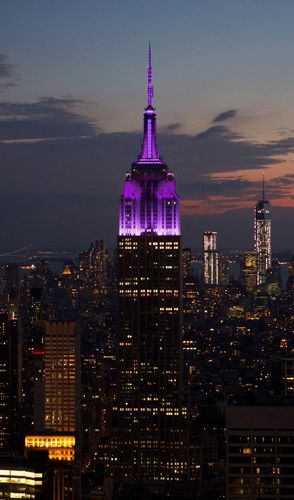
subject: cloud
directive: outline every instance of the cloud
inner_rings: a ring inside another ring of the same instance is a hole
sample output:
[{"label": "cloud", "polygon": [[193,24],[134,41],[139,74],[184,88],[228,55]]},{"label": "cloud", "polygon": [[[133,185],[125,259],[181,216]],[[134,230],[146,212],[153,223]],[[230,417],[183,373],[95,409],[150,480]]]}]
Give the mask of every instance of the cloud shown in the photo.
[{"label": "cloud", "polygon": [[248,193],[252,194],[252,190],[254,189],[256,183],[248,181],[249,180],[238,178],[226,179],[222,180],[218,179],[212,179],[206,176],[204,176],[197,179],[196,182],[180,182],[179,187],[180,191],[185,192],[185,196],[188,197],[193,196],[193,199],[202,199],[206,197],[218,195],[229,196],[234,195],[237,193]]},{"label": "cloud", "polygon": [[280,163],[284,160],[289,153],[294,152],[294,136],[288,136],[288,137],[262,143],[258,143],[222,125],[215,125],[201,132],[194,136],[190,136],[190,144],[188,144],[187,136],[183,137],[178,134],[173,136],[173,150],[182,151],[182,147],[185,143],[185,152],[183,152],[185,159],[189,160],[189,165],[194,166],[202,174],[210,174],[228,172],[233,172],[239,170],[257,169]]},{"label": "cloud", "polygon": [[92,135],[97,132],[97,125],[84,116],[78,113],[75,109],[77,105],[82,104],[82,101],[70,98],[64,98],[58,99],[50,97],[43,97],[39,100],[31,103],[3,102],[0,103],[0,141],[48,139],[71,137],[78,137]]},{"label": "cloud", "polygon": [[20,79],[15,75],[15,66],[12,64],[8,62],[8,59],[6,55],[2,54],[0,54],[0,89],[12,87],[16,85],[16,81]]},{"label": "cloud", "polygon": [[11,64],[7,62],[8,58],[4,54],[0,54],[0,78],[9,78],[13,76],[14,74],[14,65]]},{"label": "cloud", "polygon": [[196,140],[204,140],[222,136],[225,137],[225,136],[229,136],[233,137],[233,135],[231,131],[225,127],[223,126],[218,125],[210,127],[202,132],[198,133],[194,138]]},{"label": "cloud", "polygon": [[279,184],[283,186],[289,186],[294,185],[294,174],[288,174],[282,177],[278,177],[274,179],[275,183],[279,185]]},{"label": "cloud", "polygon": [[218,114],[212,121],[214,123],[223,122],[235,117],[237,113],[237,110],[233,109],[232,109],[225,111]]},{"label": "cloud", "polygon": [[[20,245],[31,239],[35,246],[42,244],[77,246],[87,244],[87,239],[104,237],[114,240],[117,230],[118,206],[125,173],[140,151],[142,133],[105,133],[93,121],[78,112],[81,107],[85,110],[85,103],[75,99],[45,97],[33,103],[0,102],[0,142],[1,172],[0,196],[1,204],[0,217],[2,245],[7,247],[18,239]],[[252,209],[261,192],[261,182],[253,182],[239,176],[244,169],[262,169],[283,162],[294,149],[294,137],[290,135],[281,137],[273,141],[257,143],[222,125],[215,125],[194,135],[181,134],[175,126],[172,135],[169,130],[161,130],[158,139],[160,152],[170,167],[176,174],[178,190],[182,200],[184,228],[188,228],[186,243],[190,245],[189,234],[194,234],[195,228],[216,219],[218,228],[227,236],[226,246],[244,245],[252,226]],[[282,214],[294,212],[285,201],[291,196],[292,174],[280,176],[266,183],[266,193],[270,200],[284,200],[286,212],[280,212],[279,227],[274,230],[285,247],[291,236],[283,233]],[[247,216],[248,230],[245,234],[238,219],[242,207],[243,221]],[[222,173],[226,173],[226,178],[221,178]],[[231,225],[226,227],[228,220]]]},{"label": "cloud", "polygon": [[177,122],[173,123],[172,123],[160,128],[160,132],[163,133],[175,132],[179,130],[181,128],[182,124],[183,123]]}]

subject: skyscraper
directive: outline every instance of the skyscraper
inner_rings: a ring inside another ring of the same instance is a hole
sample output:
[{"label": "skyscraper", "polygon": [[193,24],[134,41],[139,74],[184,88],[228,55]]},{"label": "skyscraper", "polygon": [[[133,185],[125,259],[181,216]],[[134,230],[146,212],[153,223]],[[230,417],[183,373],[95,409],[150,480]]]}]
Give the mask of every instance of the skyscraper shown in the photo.
[{"label": "skyscraper", "polygon": [[174,176],[158,153],[156,130],[156,116],[152,101],[153,95],[151,53],[149,46],[147,105],[144,114],[144,135],[141,153],[126,176],[120,207],[118,247],[119,340],[118,363],[118,395],[114,409],[113,447],[116,451],[113,472],[119,479],[176,480],[185,476],[186,471],[184,422],[186,418],[187,410],[182,403],[182,332],[181,263],[182,259],[179,202]]},{"label": "skyscraper", "polygon": [[192,253],[190,248],[183,248],[182,256],[183,262],[182,269],[183,279],[184,281],[193,274],[192,271]]},{"label": "skyscraper", "polygon": [[241,282],[247,292],[252,292],[255,288],[257,284],[257,260],[258,254],[254,251],[247,251],[240,254],[240,274]]},{"label": "skyscraper", "polygon": [[18,320],[12,316],[7,310],[1,310],[0,313],[0,451],[3,452],[20,449],[21,447],[19,412],[20,372],[20,352],[19,343]]},{"label": "skyscraper", "polygon": [[293,424],[294,414],[294,407],[285,400],[281,404],[273,403],[269,400],[254,406],[244,404],[227,406],[226,413],[227,483],[227,493],[226,498],[230,500],[251,499],[259,500],[268,499],[294,499],[294,486],[292,481],[294,454],[294,428]]},{"label": "skyscraper", "polygon": [[78,430],[79,414],[79,392],[80,388],[79,383],[79,337],[77,324],[75,321],[63,322],[45,321],[45,334],[44,338],[45,356],[44,381],[45,389],[45,430],[49,431],[65,433],[76,433]]},{"label": "skyscraper", "polygon": [[219,268],[218,264],[219,256],[217,250],[216,244],[217,240],[217,233],[210,231],[205,231],[203,234],[204,263],[204,283],[207,285],[218,285],[219,281]]},{"label": "skyscraper", "polygon": [[270,203],[265,199],[264,182],[264,175],[263,177],[262,200],[258,201],[254,210],[254,249],[257,253],[257,286],[266,283],[266,270],[271,267],[271,224]]},{"label": "skyscraper", "polygon": [[[26,454],[32,451],[42,453],[46,450],[51,463],[52,487],[51,500],[80,498],[79,465],[80,421],[80,340],[79,327],[76,321],[45,321],[44,344],[45,355],[44,364],[44,390],[39,390],[37,394],[41,400],[35,400],[35,405],[39,405],[41,409],[38,421],[38,428],[36,433],[26,436],[25,441]],[[39,424],[43,422],[43,427]]]}]

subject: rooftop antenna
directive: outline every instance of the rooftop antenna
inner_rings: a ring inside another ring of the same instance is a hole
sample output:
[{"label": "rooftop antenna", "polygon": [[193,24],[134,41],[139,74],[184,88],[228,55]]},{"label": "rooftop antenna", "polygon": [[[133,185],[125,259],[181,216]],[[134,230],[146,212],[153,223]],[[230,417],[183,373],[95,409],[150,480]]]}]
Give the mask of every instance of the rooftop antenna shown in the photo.
[{"label": "rooftop antenna", "polygon": [[264,175],[264,171],[262,174],[262,201],[265,201],[265,186]]},{"label": "rooftop antenna", "polygon": [[147,97],[147,104],[152,107],[153,90],[152,77],[152,70],[151,51],[151,45],[149,41],[148,63],[148,78]]}]

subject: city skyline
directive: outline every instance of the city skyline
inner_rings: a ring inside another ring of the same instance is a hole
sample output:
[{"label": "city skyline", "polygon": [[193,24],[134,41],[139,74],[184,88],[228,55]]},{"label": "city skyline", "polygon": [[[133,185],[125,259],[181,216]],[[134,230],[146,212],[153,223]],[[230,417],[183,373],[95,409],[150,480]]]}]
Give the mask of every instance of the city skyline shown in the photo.
[{"label": "city skyline", "polygon": [[[124,168],[132,161],[132,152],[138,149],[142,138],[138,116],[143,93],[144,55],[149,37],[152,41],[156,87],[155,102],[160,112],[159,143],[164,161],[174,164],[182,197],[181,207],[185,245],[201,247],[201,236],[204,230],[218,231],[220,248],[252,248],[252,209],[260,197],[262,172],[266,172],[267,194],[272,206],[273,250],[293,248],[293,236],[284,229],[291,223],[294,212],[292,163],[294,140],[291,124],[292,81],[294,77],[288,63],[293,35],[289,20],[294,7],[286,0],[284,10],[273,2],[267,3],[237,5],[225,0],[221,5],[187,2],[186,8],[179,10],[179,1],[169,2],[169,7],[156,5],[156,14],[146,33],[139,32],[140,20],[155,10],[155,4],[142,2],[136,10],[132,1],[126,2],[123,8],[112,3],[100,2],[94,6],[89,0],[81,7],[64,2],[61,6],[54,2],[39,9],[30,2],[23,6],[16,2],[1,6],[1,17],[7,21],[1,35],[2,43],[0,66],[0,151],[2,160],[1,221],[5,238],[0,239],[0,246],[21,247],[30,240],[34,246],[82,247],[88,241],[102,235],[113,245],[118,208],[113,202],[119,191],[119,164]],[[161,33],[170,25],[175,27],[165,40]],[[127,35],[129,26],[135,27],[131,37]],[[113,32],[106,31],[113,20]],[[53,22],[44,24],[44,15]]]},{"label": "city skyline", "polygon": [[0,224],[0,423],[0,496],[58,500],[157,500],[294,498],[294,412],[294,240],[292,228],[294,211],[294,134],[292,105],[292,60],[294,4],[287,0],[277,6],[275,0],[209,0],[166,1],[142,0],[56,1],[13,0],[0,6],[0,19],[5,19],[0,46]]}]

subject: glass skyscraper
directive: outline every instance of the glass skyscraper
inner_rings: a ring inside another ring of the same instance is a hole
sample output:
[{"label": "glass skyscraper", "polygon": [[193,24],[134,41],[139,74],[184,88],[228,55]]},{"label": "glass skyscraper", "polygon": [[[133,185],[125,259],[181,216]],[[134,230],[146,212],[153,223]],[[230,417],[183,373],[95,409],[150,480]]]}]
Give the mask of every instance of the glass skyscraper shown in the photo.
[{"label": "glass skyscraper", "polygon": [[262,200],[258,201],[254,210],[254,249],[257,253],[257,285],[265,284],[266,279],[266,270],[271,267],[271,217],[269,201],[265,200],[264,187],[264,178],[263,180]]},{"label": "glass skyscraper", "polygon": [[203,240],[204,262],[204,283],[207,285],[219,285],[219,255],[217,251],[217,245],[216,247],[217,237],[217,233],[210,231],[205,231],[203,234]]}]

